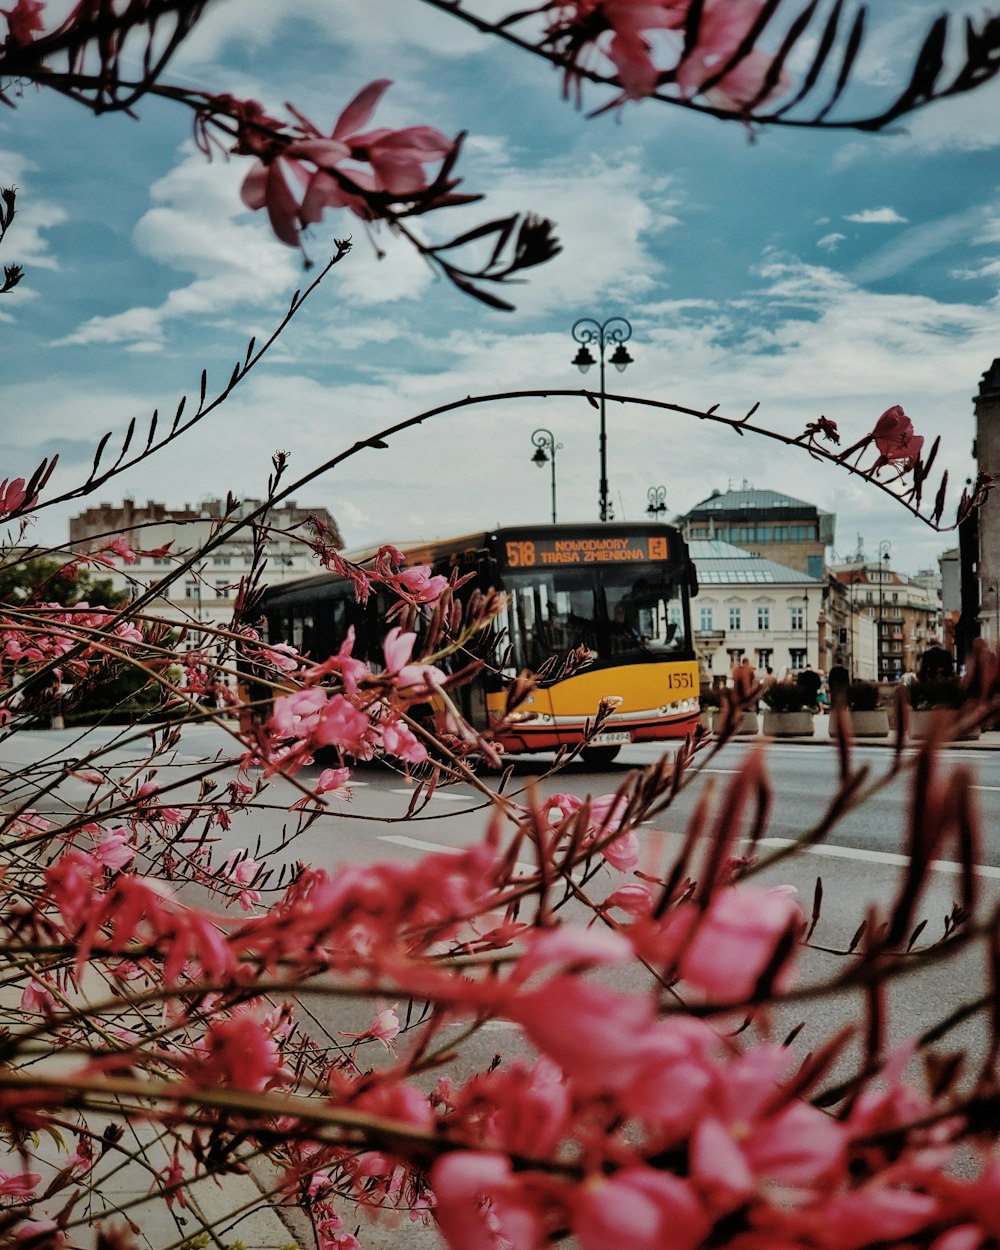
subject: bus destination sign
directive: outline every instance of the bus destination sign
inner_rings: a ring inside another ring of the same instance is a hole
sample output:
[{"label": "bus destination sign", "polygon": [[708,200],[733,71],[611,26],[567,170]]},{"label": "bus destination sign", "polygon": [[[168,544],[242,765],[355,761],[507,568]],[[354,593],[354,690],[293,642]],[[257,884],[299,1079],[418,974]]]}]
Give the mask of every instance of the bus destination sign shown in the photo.
[{"label": "bus destination sign", "polygon": [[509,540],[505,542],[504,559],[509,568],[530,568],[546,566],[572,566],[593,563],[624,563],[668,560],[670,555],[668,540],[665,535],[636,536],[609,536],[523,540]]}]

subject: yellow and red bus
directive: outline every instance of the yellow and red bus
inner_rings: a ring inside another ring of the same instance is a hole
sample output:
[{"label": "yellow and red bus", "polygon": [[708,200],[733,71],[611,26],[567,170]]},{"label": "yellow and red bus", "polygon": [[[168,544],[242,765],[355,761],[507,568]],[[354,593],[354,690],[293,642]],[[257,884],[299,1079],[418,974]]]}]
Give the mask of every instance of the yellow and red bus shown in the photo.
[{"label": "yellow and red bus", "polygon": [[[495,626],[502,639],[503,667],[485,670],[458,694],[463,713],[475,729],[488,730],[506,753],[541,752],[579,744],[603,699],[614,709],[583,750],[584,761],[594,765],[610,761],[627,744],[683,737],[692,732],[699,719],[699,674],[690,625],[690,598],[697,593],[697,578],[684,539],[675,528],[662,524],[519,525],[437,541],[399,545],[409,566],[428,565],[434,574],[473,574],[458,596],[496,588],[504,593],[506,605]],[[374,593],[365,606],[357,602],[351,582],[330,573],[269,588],[264,599],[268,642],[288,642],[317,662],[336,652],[351,626],[355,628],[355,655],[379,665],[388,599]],[[582,671],[536,688],[522,710],[529,714],[509,724],[503,720],[506,686],[523,670],[537,671],[544,663],[582,646],[590,653],[590,662]],[[376,554],[374,549],[342,554],[356,564]]]}]

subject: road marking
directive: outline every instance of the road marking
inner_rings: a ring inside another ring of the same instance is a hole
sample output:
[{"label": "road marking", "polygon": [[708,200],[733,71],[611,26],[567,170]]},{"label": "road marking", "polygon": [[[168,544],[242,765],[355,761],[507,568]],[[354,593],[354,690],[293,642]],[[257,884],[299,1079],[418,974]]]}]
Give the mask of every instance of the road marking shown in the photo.
[{"label": "road marking", "polygon": [[[378,835],[380,840],[426,853],[438,852],[458,856],[469,848],[451,846],[413,838],[403,835],[389,835]],[[536,866],[518,860],[513,867],[522,874],[534,875],[537,871]]]},{"label": "road marking", "polygon": [[[429,797],[431,799],[438,799],[442,801],[451,802],[468,803],[472,801],[473,795],[461,795],[435,790]],[[392,788],[389,793],[412,796],[415,792],[413,788]],[[425,801],[428,798],[426,791],[422,797]]]},{"label": "road marking", "polygon": [[[903,867],[909,864],[909,857],[901,854],[822,844],[801,849],[806,853],[834,858],[857,860]],[[936,860],[930,864],[930,870],[957,875],[963,871],[963,865],[959,862]],[[973,870],[977,875],[993,879],[1000,879],[1000,867],[984,865],[973,865]],[[761,838],[758,845],[781,848],[795,844],[793,839],[775,838]]]},{"label": "road marking", "polygon": [[975,790],[978,790],[996,792],[1000,792],[1000,786],[972,785],[968,788]]}]

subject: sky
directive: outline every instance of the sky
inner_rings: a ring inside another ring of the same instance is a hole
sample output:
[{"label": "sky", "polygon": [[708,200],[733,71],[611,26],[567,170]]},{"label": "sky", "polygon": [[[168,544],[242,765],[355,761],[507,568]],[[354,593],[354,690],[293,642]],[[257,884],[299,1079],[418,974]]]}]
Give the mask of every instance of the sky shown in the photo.
[{"label": "sky", "polygon": [[[66,538],[68,517],[90,502],[157,499],[175,507],[217,496],[262,497],[275,449],[289,453],[289,481],[383,427],[466,395],[581,386],[570,329],[580,317],[629,319],[633,365],[608,388],[739,417],[759,402],[755,421],[793,436],[821,415],[837,423],[846,444],[864,436],[886,408],[900,403],[926,440],[942,435],[938,464],[952,479],[947,520],[974,465],[972,395],[1000,348],[1000,89],[997,84],[922,111],[890,134],[769,129],[759,133],[649,101],[589,116],[611,97],[595,87],[579,109],[561,97],[559,74],[543,61],[489,38],[417,0],[215,0],[164,80],[257,99],[279,115],[287,100],[327,130],[349,99],[373,78],[393,79],[374,123],[468,132],[457,172],[484,202],[427,216],[419,227],[437,240],[518,209],[553,219],[563,252],[507,292],[517,310],[497,312],[462,295],[385,230],[376,235],[381,260],[358,219],[329,212],[307,241],[318,262],[348,233],[354,244],[251,374],[204,423],[80,504],[38,512],[29,539],[55,545]],[[183,393],[195,398],[202,369],[221,388],[252,337],[266,339],[309,274],[238,196],[248,159],[206,159],[195,147],[185,109],[147,98],[132,117],[94,117],[71,101],[28,89],[0,117],[0,185],[17,184],[19,212],[0,260],[25,266],[25,281],[0,303],[4,387],[0,405],[0,478],[29,474],[43,455],[61,457],[49,494],[85,478],[102,435],[174,410]],[[532,464],[532,432],[543,427],[556,437],[559,521],[598,520],[598,413],[582,399],[498,401],[426,422],[303,487],[295,502],[332,511],[348,545],[440,536],[550,519],[550,477]],[[933,566],[957,535],[935,532],[871,486],[798,450],[681,417],[612,403],[607,412],[609,487],[617,520],[644,520],[648,490],[662,485],[671,517],[730,485],[782,491],[837,514],[835,558],[891,544],[892,566],[906,573]],[[886,98],[940,4],[880,0],[854,88],[860,101]],[[480,0],[477,11],[495,15],[515,6]]]}]

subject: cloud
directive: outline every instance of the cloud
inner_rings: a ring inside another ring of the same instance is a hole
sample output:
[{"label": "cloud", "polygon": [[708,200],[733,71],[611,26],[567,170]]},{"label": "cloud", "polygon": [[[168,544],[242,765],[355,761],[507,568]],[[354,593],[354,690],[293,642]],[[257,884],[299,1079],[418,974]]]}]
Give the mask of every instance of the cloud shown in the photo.
[{"label": "cloud", "polygon": [[0,180],[4,186],[14,186],[20,193],[17,198],[15,219],[4,240],[5,263],[19,263],[26,269],[26,275],[18,289],[20,299],[26,295],[30,286],[30,269],[35,268],[59,270],[58,260],[49,252],[49,245],[42,232],[69,220],[67,212],[58,206],[38,197],[32,190],[31,173],[38,168],[33,162],[16,151],[0,148]]},{"label": "cloud", "polygon": [[239,198],[239,186],[248,166],[242,162],[208,164],[201,155],[188,150],[174,169],[152,185],[150,195],[154,205],[138,222],[132,235],[137,251],[177,271],[196,275],[194,281],[172,290],[160,304],[133,306],[115,314],[94,316],[69,334],[55,341],[53,346],[126,343],[141,344],[140,350],[150,351],[163,342],[169,323],[217,317],[231,309],[266,306],[292,289],[301,277],[297,253],[273,243],[266,221],[246,213]]},{"label": "cloud", "polygon": [[909,228],[854,268],[851,275],[855,281],[868,283],[881,280],[906,270],[918,263],[925,261],[952,246],[966,243],[970,236],[975,235],[986,211],[978,204],[950,216]]},{"label": "cloud", "polygon": [[830,252],[836,251],[840,243],[847,239],[844,234],[836,232],[832,232],[817,240],[816,245],[817,247]]},{"label": "cloud", "polygon": [[869,209],[844,216],[844,220],[860,224],[895,224],[906,223],[908,219],[889,206],[876,209]]}]

